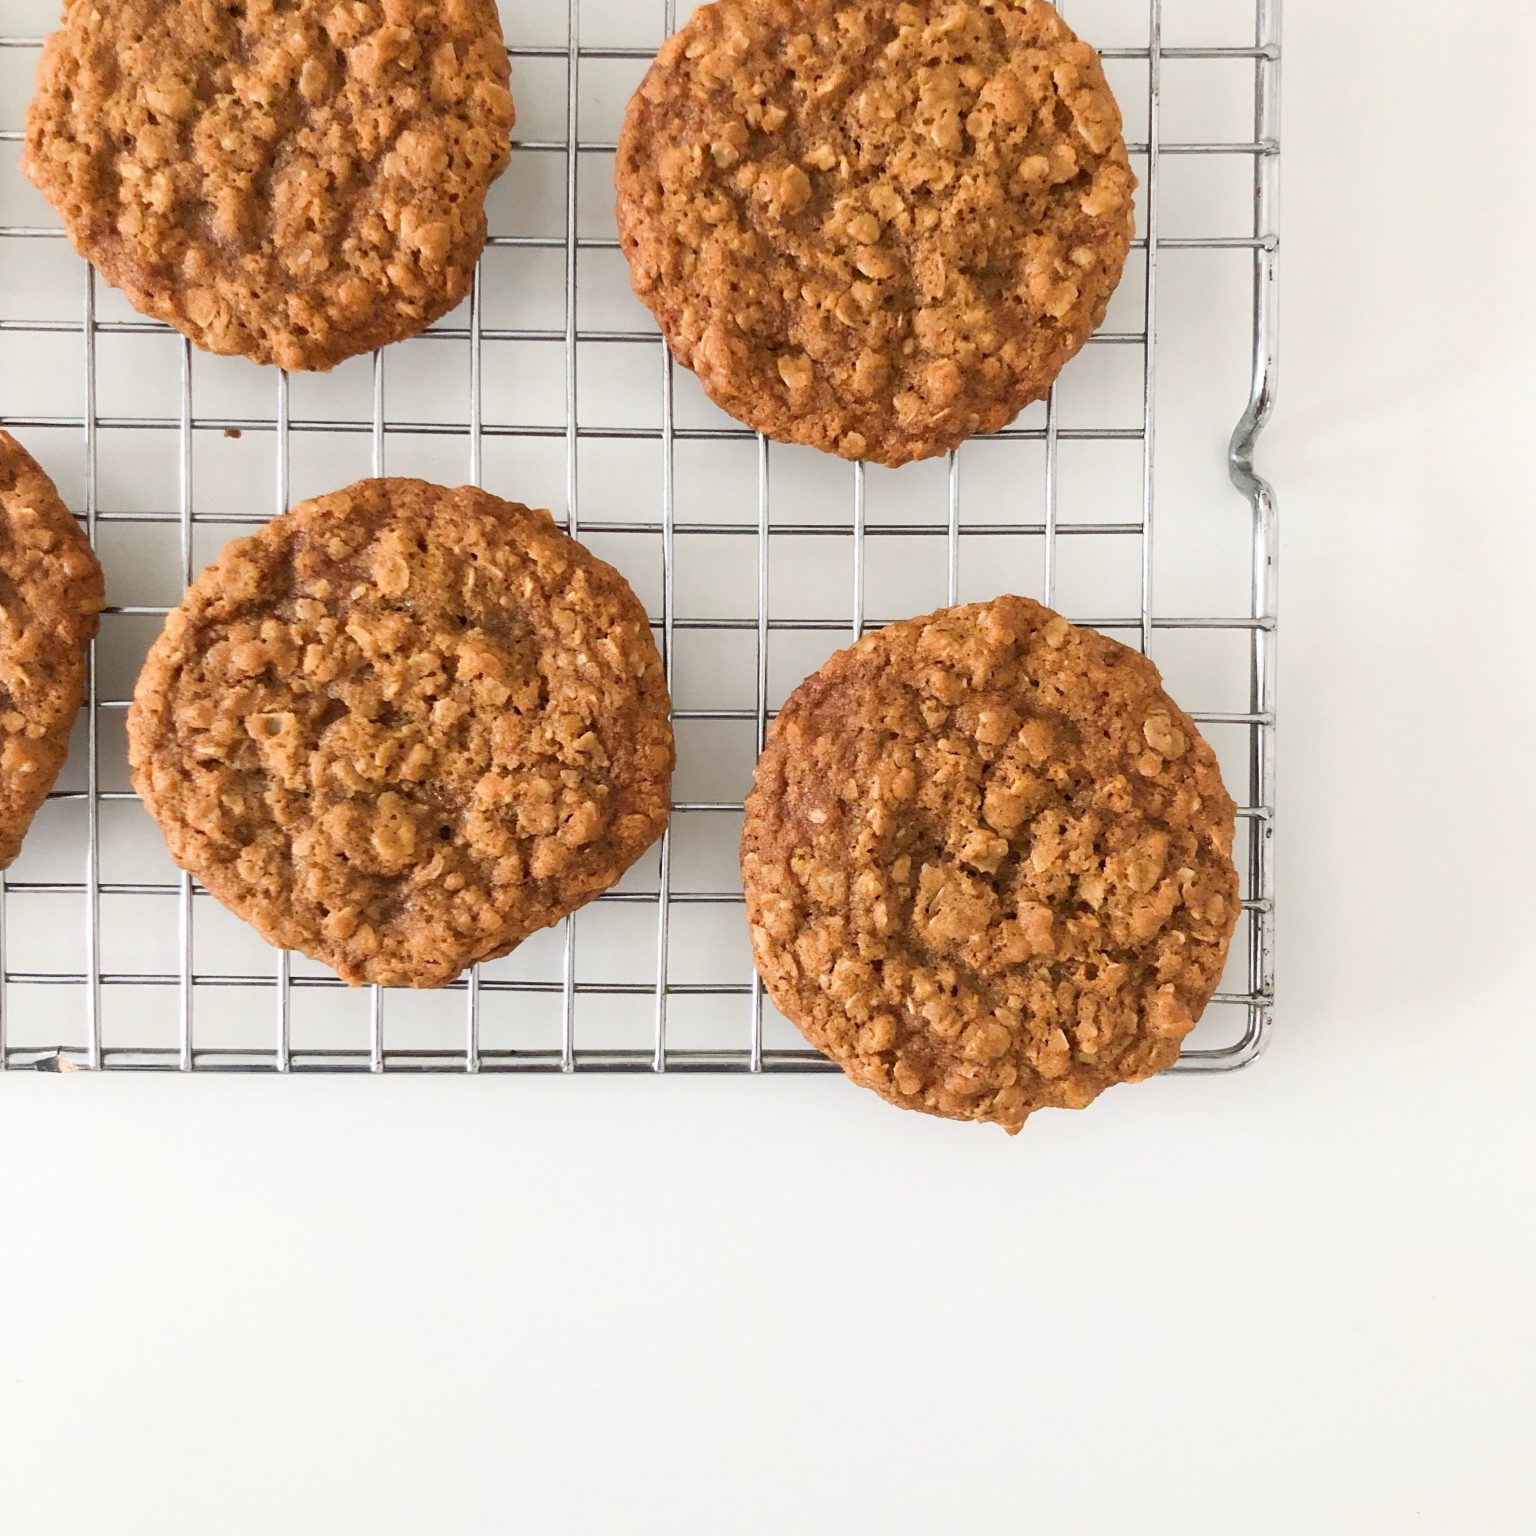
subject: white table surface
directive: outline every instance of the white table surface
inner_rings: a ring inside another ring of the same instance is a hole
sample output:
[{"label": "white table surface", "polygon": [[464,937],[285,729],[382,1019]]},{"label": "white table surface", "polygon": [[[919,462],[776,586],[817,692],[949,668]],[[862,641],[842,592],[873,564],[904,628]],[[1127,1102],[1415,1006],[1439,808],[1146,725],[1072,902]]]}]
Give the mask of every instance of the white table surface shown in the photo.
[{"label": "white table surface", "polygon": [[1536,559],[1526,417],[1536,386],[1529,150],[1536,20],[1527,6],[1290,0],[1287,10],[1282,404],[1260,458],[1282,496],[1281,1002],[1271,1053],[1249,1073],[1114,1092],[1084,1115],[1040,1115],[1018,1139],[896,1114],[837,1080],[277,1080],[17,1074],[0,1094],[0,1518],[12,1532],[949,1531],[975,1526],[1152,1532],[1525,1532],[1536,1518],[1536,1307],[1532,764],[1536,661],[1527,609]]}]

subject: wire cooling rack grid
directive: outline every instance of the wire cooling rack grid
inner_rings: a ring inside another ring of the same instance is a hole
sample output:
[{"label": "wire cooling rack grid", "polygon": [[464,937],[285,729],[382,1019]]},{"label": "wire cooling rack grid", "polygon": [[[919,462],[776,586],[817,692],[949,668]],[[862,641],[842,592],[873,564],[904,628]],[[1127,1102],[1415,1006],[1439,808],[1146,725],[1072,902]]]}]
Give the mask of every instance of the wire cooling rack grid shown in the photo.
[{"label": "wire cooling rack grid", "polygon": [[[0,16],[0,417],[55,477],[104,558],[109,599],[71,762],[0,888],[0,1066],[306,1070],[814,1070],[828,1067],[765,1002],[749,961],[735,861],[742,798],[772,710],[801,677],[866,626],[1006,590],[1027,592],[1150,652],[1213,742],[1237,800],[1245,909],[1225,981],[1179,1068],[1218,1071],[1245,1065],[1263,1048],[1272,994],[1274,503],[1250,456],[1269,409],[1275,354],[1280,0],[1066,0],[1067,19],[1103,49],[1141,181],[1137,245],[1106,324],[1043,404],[945,460],[886,472],[764,442],[713,410],[629,294],[612,220],[612,147],[624,103],[675,15],[672,0],[524,0],[506,13],[519,118],[512,166],[491,198],[491,239],[470,301],[424,336],[321,376],[287,375],[205,355],[132,311],[73,256],[47,206],[20,176],[21,121],[55,0],[4,0]],[[651,607],[674,693],[680,760],[670,832],[618,887],[563,924],[439,993],[351,991],[301,957],[273,952],[175,869],[128,785],[122,719],[142,654],[191,575],[227,540],[299,499],[384,470],[488,487],[565,513],[572,531],[622,568]]]}]

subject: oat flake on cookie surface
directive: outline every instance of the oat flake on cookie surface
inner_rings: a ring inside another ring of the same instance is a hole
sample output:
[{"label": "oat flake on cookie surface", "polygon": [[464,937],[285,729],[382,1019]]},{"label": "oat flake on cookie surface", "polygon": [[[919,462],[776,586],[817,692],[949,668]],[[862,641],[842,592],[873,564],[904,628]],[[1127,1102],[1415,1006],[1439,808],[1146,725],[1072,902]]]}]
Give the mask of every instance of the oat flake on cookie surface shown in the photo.
[{"label": "oat flake on cookie surface", "polygon": [[309,501],[229,547],[193,584],[147,656],[127,723],[134,785],[162,827],[174,859],[270,941],[329,964],[349,983],[442,986],[474,962],[498,956],[612,885],[663,830],[674,754],[665,677],[644,609],[621,575],[557,529],[549,516],[469,487],[452,490],[415,480],[383,478]]},{"label": "oat flake on cookie surface", "polygon": [[1016,1129],[1040,1106],[1082,1107],[1115,1082],[1139,1080],[1171,1065],[1219,981],[1240,903],[1231,852],[1235,812],[1208,744],[1165,692],[1150,660],[1023,597],[1004,597],[893,624],[839,653],[795,690],[774,723],[747,803],[742,862],[754,957],[774,1004],[855,1081],[904,1107]]},{"label": "oat flake on cookie surface", "polygon": [[0,430],[0,870],[16,859],[31,821],[48,794],[66,758],[71,731],[85,695],[88,645],[97,630],[104,599],[103,572],[85,535],[60,498],[52,481],[15,438]]},{"label": "oat flake on cookie surface", "polygon": [[724,0],[702,7],[663,48],[628,109],[617,156],[618,225],[633,283],[674,352],[724,410],[768,436],[891,465],[943,453],[972,433],[997,431],[1039,397],[1104,317],[1133,235],[1133,187],[1118,111],[1098,57],[1043,0]]},{"label": "oat flake on cookie surface", "polygon": [[494,0],[66,0],[61,27],[45,44],[26,127],[24,170],[56,208],[74,245],[138,310],[177,328],[202,347],[294,369],[320,369],[418,332],[466,297],[485,237],[484,194],[507,163],[513,114],[507,57]]}]

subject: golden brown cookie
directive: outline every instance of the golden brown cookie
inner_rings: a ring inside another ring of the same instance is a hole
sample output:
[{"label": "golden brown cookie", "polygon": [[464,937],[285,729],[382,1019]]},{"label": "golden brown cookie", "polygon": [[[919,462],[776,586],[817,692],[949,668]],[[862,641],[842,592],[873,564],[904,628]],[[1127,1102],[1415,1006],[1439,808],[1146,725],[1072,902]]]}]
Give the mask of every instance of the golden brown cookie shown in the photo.
[{"label": "golden brown cookie", "polygon": [[1117,107],[1094,49],[1076,39],[1046,0],[725,0],[702,7],[662,49],[627,111],[616,163],[618,225],[636,294],[652,310],[669,345],[723,410],[770,436],[892,466],[946,452],[972,433],[997,431],[1039,397],[1103,319],[1132,238],[1134,186]]},{"label": "golden brown cookie", "polygon": [[622,576],[558,530],[549,516],[469,487],[452,490],[411,479],[376,479],[306,502],[229,547],[194,583],[147,656],[127,723],[134,785],[162,827],[174,859],[271,942],[326,962],[350,983],[442,986],[474,962],[499,956],[611,885],[659,835],[666,820],[673,747],[664,674],[644,610]]},{"label": "golden brown cookie", "polygon": [[206,349],[297,369],[319,369],[418,332],[465,298],[486,234],[484,194],[507,163],[513,110],[495,0],[111,0],[65,0],[62,28],[46,41],[26,126],[25,171],[56,208],[76,249],[140,311],[174,326]]},{"label": "golden brown cookie", "polygon": [[801,683],[773,724],[747,804],[742,860],[752,941],[758,968],[776,1005],[853,1079],[899,1105],[951,1118],[999,1122],[1013,1132],[1039,1106],[1083,1107],[1110,1084],[1144,1078],[1170,1065],[1217,985],[1240,903],[1232,859],[1234,809],[1209,746],[1163,690],[1157,668],[1135,651],[1017,596],[902,621],[865,637]]},{"label": "golden brown cookie", "polygon": [[33,816],[48,794],[66,758],[71,730],[85,695],[88,647],[97,630],[105,593],[101,568],[83,532],[62,502],[52,481],[13,437],[0,430],[0,870],[14,862]]}]

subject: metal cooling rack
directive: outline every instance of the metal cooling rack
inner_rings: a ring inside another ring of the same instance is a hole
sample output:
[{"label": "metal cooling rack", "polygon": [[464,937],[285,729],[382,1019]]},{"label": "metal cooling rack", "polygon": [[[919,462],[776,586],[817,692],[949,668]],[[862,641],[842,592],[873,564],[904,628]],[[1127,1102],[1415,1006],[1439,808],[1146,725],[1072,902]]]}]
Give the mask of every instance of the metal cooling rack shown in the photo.
[{"label": "metal cooling rack", "polygon": [[[0,36],[0,420],[44,461],[103,553],[111,601],[92,658],[89,698],[69,768],[0,889],[0,1067],[297,1070],[809,1071],[830,1067],[772,1012],[752,971],[731,867],[745,785],[776,700],[830,652],[869,625],[1003,590],[1025,590],[1156,655],[1168,641],[1205,643],[1222,656],[1168,682],[1188,708],[1208,681],[1238,678],[1226,708],[1196,709],[1239,802],[1245,907],[1226,980],[1178,1070],[1229,1071],[1258,1056],[1270,1025],[1273,978],[1275,503],[1251,456],[1273,402],[1281,0],[1068,0],[1066,17],[1101,46],[1123,106],[1141,188],[1136,249],[1108,323],[1042,406],[927,470],[869,471],[761,440],[718,415],[666,356],[647,315],[625,302],[606,186],[618,111],[674,17],[674,4],[560,0],[519,6],[511,48],[521,136],[471,300],[425,337],[341,369],[349,381],[306,411],[308,379],[204,357],[159,325],[135,317],[77,261],[19,172],[22,113],[53,0],[15,0]],[[121,763],[121,722],[137,661],[168,605],[222,541],[304,496],[386,468],[391,472],[462,476],[526,501],[541,483],[575,535],[597,543],[648,595],[674,693],[682,763],[671,828],[641,869],[548,936],[434,994],[349,991],[321,968],[260,946],[148,841]],[[1180,582],[1239,513],[1194,470],[1220,461],[1219,438],[1178,445],[1182,407],[1159,410],[1160,363],[1176,330],[1193,336],[1199,373],[1226,347],[1237,359],[1227,473],[1250,507],[1237,565],[1211,571],[1207,601],[1164,607],[1153,542],[1178,538]],[[1211,295],[1241,287],[1241,321],[1213,324],[1202,300],[1159,308],[1177,252],[1204,253]],[[1196,98],[1241,109],[1241,128],[1204,137],[1167,126]],[[556,288],[542,325],[503,311],[497,294],[536,295],[539,274]],[[78,393],[57,410],[29,409],[36,389],[64,369]],[[1067,505],[1074,474],[1097,486],[1089,517]],[[1170,167],[1178,166],[1185,231],[1170,224]],[[1196,486],[1168,491],[1161,472],[1165,453]],[[156,567],[160,602],[124,602],[143,581]],[[1111,566],[1127,578],[1114,602],[1095,595]],[[1131,379],[1137,402],[1116,415],[1113,382]],[[423,376],[455,405],[443,411],[417,386]],[[533,229],[520,211],[542,203],[552,219]],[[122,465],[105,471],[108,444],[128,444]],[[1109,488],[1103,462],[1135,467]]]}]

